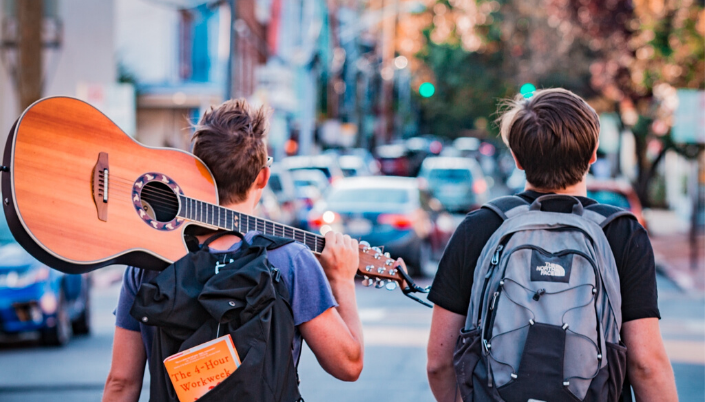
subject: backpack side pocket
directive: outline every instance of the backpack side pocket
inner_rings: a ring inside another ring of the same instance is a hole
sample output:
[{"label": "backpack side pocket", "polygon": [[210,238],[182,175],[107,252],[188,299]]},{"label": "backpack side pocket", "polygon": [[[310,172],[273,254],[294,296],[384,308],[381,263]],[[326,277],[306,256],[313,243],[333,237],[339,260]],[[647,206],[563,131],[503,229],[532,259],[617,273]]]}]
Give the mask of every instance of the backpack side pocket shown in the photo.
[{"label": "backpack side pocket", "polygon": [[461,329],[456,345],[453,357],[453,361],[456,375],[457,384],[464,402],[473,402],[473,373],[477,364],[481,357],[481,348],[480,344],[481,332],[480,328],[476,328],[468,331]]},{"label": "backpack side pocket", "polygon": [[620,340],[619,344],[617,344],[606,342],[607,354],[607,364],[609,372],[608,387],[608,401],[618,401],[623,388],[623,384],[626,374],[626,361],[627,349]]}]

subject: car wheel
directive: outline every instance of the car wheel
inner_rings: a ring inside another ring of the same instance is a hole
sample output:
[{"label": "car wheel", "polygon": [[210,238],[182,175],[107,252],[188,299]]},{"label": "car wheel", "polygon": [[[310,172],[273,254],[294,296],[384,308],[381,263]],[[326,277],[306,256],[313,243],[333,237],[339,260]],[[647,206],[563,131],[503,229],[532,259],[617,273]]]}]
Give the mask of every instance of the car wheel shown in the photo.
[{"label": "car wheel", "polygon": [[41,335],[42,343],[49,346],[61,346],[67,344],[72,334],[72,327],[63,290],[60,290],[56,316],[56,325],[53,327],[44,329]]},{"label": "car wheel", "polygon": [[72,322],[73,334],[85,335],[90,333],[90,304],[87,298],[86,303],[84,311],[80,314],[78,318]]},{"label": "car wheel", "polygon": [[413,277],[420,277],[424,276],[424,271],[426,267],[430,264],[431,254],[431,248],[430,244],[428,240],[420,240],[419,245],[417,256],[414,260],[414,262],[411,266],[407,267],[409,275]]},{"label": "car wheel", "polygon": [[85,297],[84,304],[84,309],[77,319],[72,322],[73,334],[77,334],[84,335],[90,333],[90,286],[87,283],[84,296]]}]

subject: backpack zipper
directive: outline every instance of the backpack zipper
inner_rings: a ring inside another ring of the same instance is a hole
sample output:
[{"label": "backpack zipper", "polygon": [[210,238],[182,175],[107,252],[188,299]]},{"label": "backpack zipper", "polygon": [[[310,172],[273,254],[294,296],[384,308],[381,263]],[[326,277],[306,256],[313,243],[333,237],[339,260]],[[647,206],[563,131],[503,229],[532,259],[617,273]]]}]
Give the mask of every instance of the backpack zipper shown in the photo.
[{"label": "backpack zipper", "polygon": [[479,328],[482,323],[482,311],[485,298],[485,295],[489,281],[493,274],[498,264],[501,253],[504,247],[504,244],[499,244],[492,257],[488,271],[484,278],[484,281],[481,293],[481,298],[479,308],[478,320],[477,325]]}]

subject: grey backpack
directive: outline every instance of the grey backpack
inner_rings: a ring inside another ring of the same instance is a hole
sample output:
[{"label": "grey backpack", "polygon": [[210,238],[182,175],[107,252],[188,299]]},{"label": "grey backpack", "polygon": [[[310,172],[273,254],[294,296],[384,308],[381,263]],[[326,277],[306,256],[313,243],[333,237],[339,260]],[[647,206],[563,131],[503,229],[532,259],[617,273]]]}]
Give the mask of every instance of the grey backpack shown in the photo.
[{"label": "grey backpack", "polygon": [[[539,197],[530,205],[520,197],[512,196],[499,198],[483,206],[496,212],[504,221],[488,241],[477,262],[466,323],[460,334],[454,353],[454,363],[458,385],[463,401],[551,402],[570,401],[617,401],[621,393],[626,369],[626,347],[620,342],[620,329],[622,323],[620,285],[616,263],[603,229],[610,222],[619,217],[632,214],[623,210],[598,204],[584,208],[577,198],[551,194]],[[542,202],[559,198],[569,199],[574,202],[572,213],[542,212]]]}]

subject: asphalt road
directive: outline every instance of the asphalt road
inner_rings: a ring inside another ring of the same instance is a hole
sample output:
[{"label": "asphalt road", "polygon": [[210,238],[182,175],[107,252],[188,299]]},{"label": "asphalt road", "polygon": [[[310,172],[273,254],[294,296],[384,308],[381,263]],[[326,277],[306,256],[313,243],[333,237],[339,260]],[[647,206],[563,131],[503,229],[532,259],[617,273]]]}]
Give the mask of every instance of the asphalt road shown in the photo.
[{"label": "asphalt road", "polygon": [[[359,287],[358,297],[365,334],[365,369],[356,383],[345,383],[335,380],[320,368],[311,352],[306,349],[300,363],[301,391],[307,402],[330,401],[433,401],[425,373],[426,356],[425,351],[432,310],[407,299],[400,293]],[[119,284],[93,289],[93,330],[92,335],[73,339],[67,347],[50,349],[31,342],[0,346],[0,402],[69,401],[99,401],[110,364],[112,337],[114,323],[112,313],[118,294]],[[681,401],[705,401],[705,296],[701,294],[685,294],[663,278],[659,278],[660,305],[663,318],[661,322],[663,336],[675,370]],[[148,380],[146,378],[142,400],[147,401]]]}]

